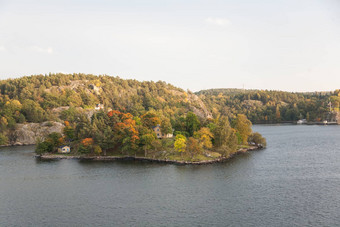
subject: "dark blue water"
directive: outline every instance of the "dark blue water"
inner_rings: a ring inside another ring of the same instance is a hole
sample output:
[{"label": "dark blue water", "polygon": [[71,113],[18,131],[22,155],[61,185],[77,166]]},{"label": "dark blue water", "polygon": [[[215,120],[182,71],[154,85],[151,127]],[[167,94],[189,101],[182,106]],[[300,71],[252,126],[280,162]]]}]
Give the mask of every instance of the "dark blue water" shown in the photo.
[{"label": "dark blue water", "polygon": [[182,166],[134,162],[83,162],[75,160],[66,160],[47,162],[36,161],[33,157],[33,147],[0,148],[0,226],[212,226],[340,226],[340,126],[255,126],[253,130],[261,132],[267,139],[268,149],[240,155],[224,163],[202,166]]}]

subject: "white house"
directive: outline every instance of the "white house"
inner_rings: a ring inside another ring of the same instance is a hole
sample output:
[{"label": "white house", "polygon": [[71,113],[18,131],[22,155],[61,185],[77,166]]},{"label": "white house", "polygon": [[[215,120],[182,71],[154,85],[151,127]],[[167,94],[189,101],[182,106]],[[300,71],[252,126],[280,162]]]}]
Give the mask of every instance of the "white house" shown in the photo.
[{"label": "white house", "polygon": [[104,109],[104,105],[102,104],[96,104],[96,105],[95,109],[98,110]]},{"label": "white house", "polygon": [[62,146],[58,148],[58,153],[70,153],[70,147],[68,146]]},{"label": "white house", "polygon": [[307,124],[307,120],[305,119],[301,119],[297,121],[297,124]]}]

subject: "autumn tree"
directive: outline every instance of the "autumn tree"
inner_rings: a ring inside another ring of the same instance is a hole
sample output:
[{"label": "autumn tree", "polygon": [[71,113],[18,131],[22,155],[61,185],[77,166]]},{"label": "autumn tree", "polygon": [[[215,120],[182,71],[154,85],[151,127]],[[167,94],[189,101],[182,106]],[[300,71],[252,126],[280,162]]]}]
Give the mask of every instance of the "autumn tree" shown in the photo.
[{"label": "autumn tree", "polygon": [[211,149],[212,147],[212,138],[214,137],[212,132],[211,132],[209,128],[204,127],[199,130],[199,131],[194,133],[194,137],[198,139],[201,146],[206,149]]},{"label": "autumn tree", "polygon": [[108,112],[108,114],[112,127],[114,128],[112,128],[116,135],[117,141],[117,142],[121,144],[121,150],[126,152],[131,151],[136,151],[138,147],[139,135],[139,133],[136,126],[136,122],[134,119],[133,115],[129,113],[123,113],[119,111],[115,110]]},{"label": "autumn tree", "polygon": [[148,112],[141,116],[141,120],[144,126],[149,127],[147,128],[151,128],[157,125],[161,124],[161,120],[160,119],[154,111],[148,111]]},{"label": "autumn tree", "polygon": [[81,139],[80,147],[79,145],[78,151],[82,153],[89,153],[93,151],[93,148],[94,142],[93,138],[86,138],[82,140]]},{"label": "autumn tree", "polygon": [[198,140],[192,137],[189,137],[186,143],[186,150],[190,155],[191,153],[191,158],[192,158],[196,155],[200,154],[202,150],[202,146],[200,144]]},{"label": "autumn tree", "polygon": [[242,144],[247,144],[248,137],[251,135],[252,131],[252,124],[247,118],[244,114],[238,114],[236,119],[235,128],[239,133],[242,139]]},{"label": "autumn tree", "polygon": [[215,142],[215,146],[222,155],[226,157],[227,156],[235,152],[237,148],[237,138],[235,130],[231,128],[228,118],[224,116],[223,116],[218,119],[214,132],[213,131]]},{"label": "autumn tree", "polygon": [[171,123],[169,119],[165,117],[163,117],[161,121],[161,132],[164,134],[168,134],[172,133],[172,129],[173,131]]},{"label": "autumn tree", "polygon": [[82,140],[81,143],[83,146],[88,147],[92,145],[93,145],[94,142],[92,138],[86,138]]},{"label": "autumn tree", "polygon": [[253,143],[257,146],[266,147],[267,143],[266,145],[266,140],[260,133],[256,132],[252,133],[248,138],[248,142]]},{"label": "autumn tree", "polygon": [[186,146],[186,142],[187,140],[185,136],[181,135],[177,135],[174,143],[174,147],[177,152],[181,153],[182,156],[183,152],[185,152]]},{"label": "autumn tree", "polygon": [[94,145],[93,148],[94,153],[98,155],[100,155],[102,152],[102,150],[100,146],[98,145]]},{"label": "autumn tree", "polygon": [[280,122],[281,118],[280,109],[278,105],[276,107],[276,114],[275,114],[277,122]]},{"label": "autumn tree", "polygon": [[0,145],[4,145],[8,143],[8,139],[6,135],[2,133],[0,133]]}]

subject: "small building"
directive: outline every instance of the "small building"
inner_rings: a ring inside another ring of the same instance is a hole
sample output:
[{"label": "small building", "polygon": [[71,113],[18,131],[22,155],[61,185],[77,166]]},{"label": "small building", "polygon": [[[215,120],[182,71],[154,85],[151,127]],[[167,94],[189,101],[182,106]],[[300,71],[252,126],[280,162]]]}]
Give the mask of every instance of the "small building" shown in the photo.
[{"label": "small building", "polygon": [[159,124],[153,127],[152,128],[156,134],[156,135],[158,139],[165,138],[172,138],[173,136],[173,134],[172,133],[164,134],[161,132],[161,129]]},{"label": "small building", "polygon": [[96,105],[95,109],[98,110],[104,109],[104,105],[102,104],[96,104]]},{"label": "small building", "polygon": [[173,136],[173,134],[171,133],[167,133],[169,134],[162,134],[162,138],[172,138]]},{"label": "small building", "polygon": [[307,120],[305,119],[301,119],[297,121],[297,124],[307,124]]},{"label": "small building", "polygon": [[70,151],[71,151],[69,146],[62,146],[58,148],[58,153],[70,153]]}]

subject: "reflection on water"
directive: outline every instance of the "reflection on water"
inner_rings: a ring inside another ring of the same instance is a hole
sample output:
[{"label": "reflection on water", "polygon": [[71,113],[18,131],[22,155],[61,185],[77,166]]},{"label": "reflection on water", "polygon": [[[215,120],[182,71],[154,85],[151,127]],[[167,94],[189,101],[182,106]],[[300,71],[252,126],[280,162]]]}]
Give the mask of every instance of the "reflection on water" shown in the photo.
[{"label": "reflection on water", "polygon": [[97,226],[210,226],[340,226],[340,196],[338,192],[340,184],[340,126],[254,126],[254,130],[262,133],[267,138],[268,149],[239,155],[226,162],[203,166],[182,166],[132,161],[94,162],[71,160],[49,161],[39,161],[34,158],[33,147],[0,148],[0,226],[61,226],[80,226],[84,225]]}]

